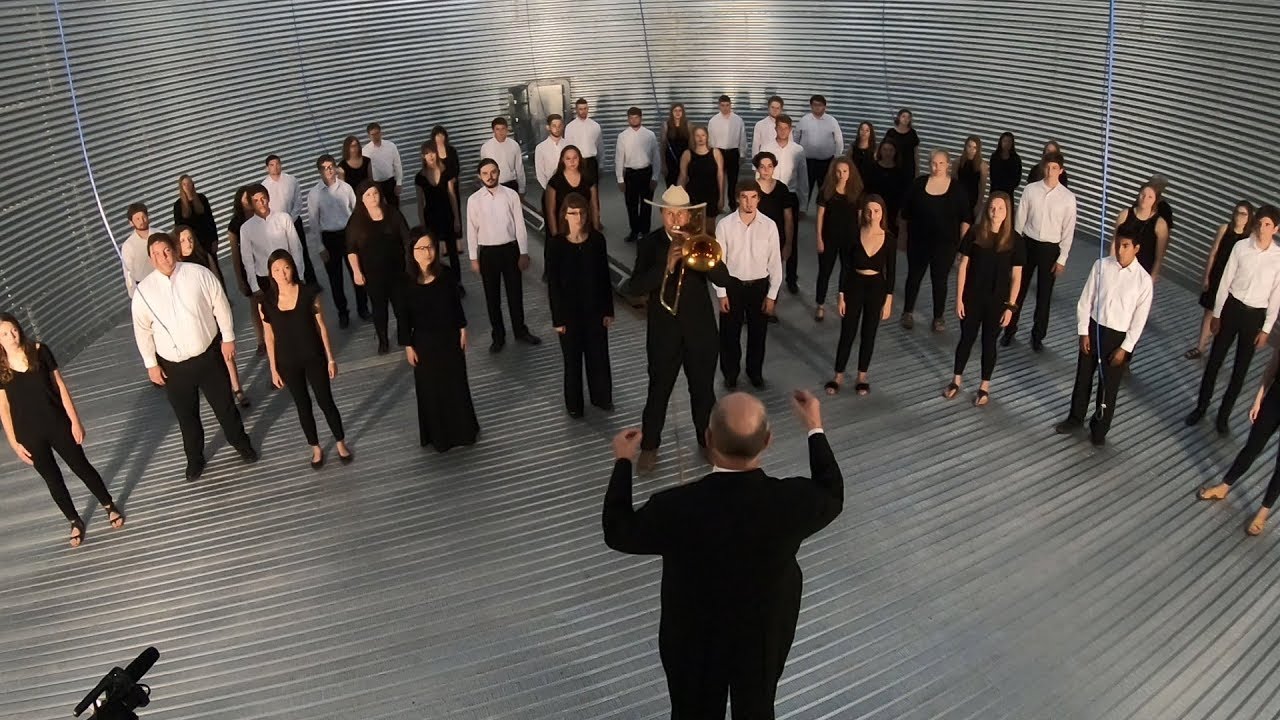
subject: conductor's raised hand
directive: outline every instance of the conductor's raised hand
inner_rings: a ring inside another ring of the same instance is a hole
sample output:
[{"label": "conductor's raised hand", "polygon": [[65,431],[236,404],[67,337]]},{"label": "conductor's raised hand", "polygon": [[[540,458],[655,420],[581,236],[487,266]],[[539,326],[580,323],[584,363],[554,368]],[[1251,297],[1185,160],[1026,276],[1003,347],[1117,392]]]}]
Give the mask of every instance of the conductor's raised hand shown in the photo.
[{"label": "conductor's raised hand", "polygon": [[614,457],[618,460],[626,460],[634,462],[639,452],[642,435],[641,430],[634,428],[621,431],[615,436],[612,442]]},{"label": "conductor's raised hand", "polygon": [[806,430],[812,430],[822,427],[819,399],[806,390],[795,390],[792,394],[791,402],[792,408]]}]

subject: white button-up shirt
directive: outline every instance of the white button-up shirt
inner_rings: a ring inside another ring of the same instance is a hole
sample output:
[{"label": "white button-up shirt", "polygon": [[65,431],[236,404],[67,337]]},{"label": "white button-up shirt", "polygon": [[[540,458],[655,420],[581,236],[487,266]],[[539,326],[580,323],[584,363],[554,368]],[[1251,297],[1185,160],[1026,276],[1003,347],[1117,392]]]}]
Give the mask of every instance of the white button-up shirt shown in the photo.
[{"label": "white button-up shirt", "polygon": [[767,114],[765,117],[756,123],[753,130],[752,143],[752,158],[764,149],[764,146],[775,141],[777,136],[776,129],[776,120]]},{"label": "white button-up shirt", "polygon": [[1017,207],[1015,230],[1030,239],[1046,243],[1058,244],[1060,248],[1057,263],[1065,266],[1075,234],[1077,213],[1077,203],[1075,195],[1061,183],[1051,189],[1041,180],[1026,186]]},{"label": "white button-up shirt", "polygon": [[1265,250],[1259,247],[1257,236],[1250,236],[1239,241],[1234,245],[1223,273],[1215,301],[1213,316],[1220,318],[1228,295],[1251,308],[1267,308],[1262,332],[1270,333],[1280,311],[1280,247],[1273,240]]},{"label": "white button-up shirt", "polygon": [[832,114],[825,113],[820,117],[808,112],[800,120],[797,125],[798,137],[793,139],[802,144],[806,151],[806,157],[818,160],[831,159],[844,153],[844,143],[842,133],[838,122]]},{"label": "white button-up shirt", "polygon": [[197,356],[206,351],[220,332],[223,343],[235,341],[229,302],[216,276],[207,268],[196,263],[178,262],[170,277],[155,271],[139,282],[131,304],[131,310],[136,344],[147,369],[158,365],[157,356],[169,362],[181,362]]},{"label": "white button-up shirt", "polygon": [[479,246],[499,246],[515,241],[522,256],[528,254],[527,235],[519,195],[509,188],[499,185],[491,190],[484,187],[472,194],[468,200],[466,213],[468,225],[467,239],[470,260],[477,260]]},{"label": "white button-up shirt", "polygon": [[256,215],[250,218],[241,226],[239,238],[242,259],[251,291],[259,292],[258,277],[268,277],[270,273],[268,262],[270,254],[278,249],[285,249],[291,254],[300,272],[303,264],[303,248],[291,218],[285,212],[273,211],[264,219]]},{"label": "white button-up shirt", "polygon": [[121,247],[121,253],[127,293],[132,298],[137,284],[154,270],[148,251],[148,240],[150,235],[160,231],[154,228],[147,230],[147,236],[143,237],[135,230],[126,238]]},{"label": "white button-up shirt", "polygon": [[772,153],[777,159],[773,177],[786,185],[794,193],[801,193],[808,187],[806,158],[804,148],[792,138],[785,147],[779,145],[776,140],[765,144],[761,151]]},{"label": "white button-up shirt", "polygon": [[287,213],[291,218],[298,219],[302,203],[300,188],[295,177],[282,171],[278,180],[267,176],[260,182],[269,192],[269,206],[272,211]]},{"label": "white button-up shirt", "polygon": [[615,169],[616,179],[619,184],[624,183],[624,170],[629,169],[639,169],[652,168],[656,173],[661,166],[661,157],[656,136],[651,130],[642,126],[638,128],[629,127],[619,134],[615,147]]},{"label": "white button-up shirt", "polygon": [[1150,275],[1135,259],[1124,268],[1114,256],[1095,260],[1077,305],[1077,331],[1080,336],[1088,335],[1091,318],[1098,325],[1127,334],[1120,347],[1131,354],[1142,333],[1148,318],[1153,296],[1153,285]]},{"label": "white button-up shirt", "polygon": [[538,182],[545,190],[550,179],[557,170],[561,152],[568,144],[563,137],[559,138],[549,135],[535,147],[535,174]]},{"label": "white button-up shirt", "polygon": [[723,150],[738,150],[743,154],[746,149],[746,138],[743,120],[736,113],[730,112],[727,116],[718,112],[708,120],[707,125],[710,145],[715,148]]},{"label": "white button-up shirt", "polygon": [[600,125],[594,119],[588,118],[584,120],[576,117],[564,126],[564,139],[578,148],[583,158],[590,158],[603,155],[602,131]]},{"label": "white button-up shirt", "polygon": [[524,193],[526,185],[526,175],[522,160],[522,151],[519,143],[509,137],[501,143],[492,137],[481,146],[481,157],[485,159],[492,159],[497,162],[500,172],[499,183],[516,182],[520,193]]},{"label": "white button-up shirt", "polygon": [[326,185],[322,179],[313,187],[308,196],[308,226],[310,230],[309,236],[327,232],[344,231],[357,201],[354,191],[349,184],[335,177],[333,185]]},{"label": "white button-up shirt", "polygon": [[[716,238],[722,246],[724,266],[734,278],[743,281],[757,280],[767,277],[769,281],[768,298],[776,300],[783,281],[783,272],[778,229],[773,220],[758,212],[750,224],[744,223],[741,211],[736,211],[718,220],[716,227]],[[716,296],[722,298],[728,296],[725,288],[713,284]]]},{"label": "white button-up shirt", "polygon": [[397,147],[393,142],[383,139],[376,145],[371,141],[362,146],[362,155],[371,161],[371,179],[380,182],[393,178],[398,189],[402,184],[403,173],[401,157]]}]

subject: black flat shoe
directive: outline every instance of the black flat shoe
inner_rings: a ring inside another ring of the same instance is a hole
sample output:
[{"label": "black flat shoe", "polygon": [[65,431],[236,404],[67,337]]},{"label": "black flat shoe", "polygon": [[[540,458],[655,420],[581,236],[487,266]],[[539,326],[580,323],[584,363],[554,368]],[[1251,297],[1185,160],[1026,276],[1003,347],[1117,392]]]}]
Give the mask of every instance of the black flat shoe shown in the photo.
[{"label": "black flat shoe", "polygon": [[354,453],[349,453],[345,455],[338,453],[338,457],[340,462],[345,465],[352,463],[354,459]]},{"label": "black flat shoe", "polygon": [[247,464],[255,463],[259,458],[257,451],[251,446],[241,449],[237,449],[238,452],[243,461]]},{"label": "black flat shoe", "polygon": [[580,409],[570,409],[566,411],[570,418],[576,419],[580,419],[584,416],[584,411]]},{"label": "black flat shoe", "polygon": [[202,460],[198,462],[188,462],[185,471],[185,476],[187,480],[194,480],[199,478],[202,474],[206,464],[207,463]]},{"label": "black flat shoe", "polygon": [[1043,342],[1036,338],[1032,338],[1030,345],[1032,351],[1040,354],[1043,350]]},{"label": "black flat shoe", "polygon": [[736,377],[731,378],[726,376],[723,381],[725,388],[733,390],[737,388],[738,382]]},{"label": "black flat shoe", "polygon": [[1057,424],[1054,428],[1055,433],[1061,435],[1071,434],[1075,432],[1084,425],[1082,423],[1068,419]]},{"label": "black flat shoe", "polygon": [[610,412],[614,411],[615,407],[613,403],[609,402],[610,403],[597,404],[593,403],[593,405],[599,409],[604,412]]},{"label": "black flat shoe", "polygon": [[1192,426],[1198,424],[1205,414],[1205,411],[1197,408],[1188,414],[1184,420],[1185,425]]},{"label": "black flat shoe", "polygon": [[765,387],[765,380],[761,377],[757,377],[755,378],[750,378],[750,382],[753,387],[757,389],[761,389]]},{"label": "black flat shoe", "polygon": [[505,344],[505,339],[494,339],[491,344],[489,349],[490,353],[498,353],[504,348]]},{"label": "black flat shoe", "polygon": [[533,346],[540,345],[542,341],[539,337],[527,332],[516,337],[517,341],[525,343]]},{"label": "black flat shoe", "polygon": [[377,354],[381,355],[385,355],[389,353],[389,341],[385,339],[379,339],[377,347]]},{"label": "black flat shoe", "polygon": [[1009,347],[1012,343],[1014,338],[1014,334],[1004,333],[1000,339],[999,343],[1001,347]]}]

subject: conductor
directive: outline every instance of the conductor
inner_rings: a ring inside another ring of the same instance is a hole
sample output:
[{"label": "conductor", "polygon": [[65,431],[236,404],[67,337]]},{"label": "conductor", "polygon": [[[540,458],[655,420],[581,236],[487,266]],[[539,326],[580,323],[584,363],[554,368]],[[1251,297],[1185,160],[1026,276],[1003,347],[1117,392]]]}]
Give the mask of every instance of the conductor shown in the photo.
[{"label": "conductor", "polygon": [[671,697],[673,720],[724,717],[726,698],[731,696],[734,720],[773,718],[776,689],[796,630],[803,580],[795,555],[802,541],[828,525],[842,510],[843,478],[821,426],[819,401],[809,392],[795,391],[791,404],[807,433],[811,477],[773,478],[760,469],[760,457],[773,439],[765,409],[759,400],[742,392],[725,395],[713,409],[706,438],[714,470],[702,479],[657,493],[638,509],[632,507],[632,464],[642,442],[640,430],[625,430],[612,441],[616,460],[603,508],[603,532],[607,546],[628,554],[655,554],[663,556],[659,650]]}]

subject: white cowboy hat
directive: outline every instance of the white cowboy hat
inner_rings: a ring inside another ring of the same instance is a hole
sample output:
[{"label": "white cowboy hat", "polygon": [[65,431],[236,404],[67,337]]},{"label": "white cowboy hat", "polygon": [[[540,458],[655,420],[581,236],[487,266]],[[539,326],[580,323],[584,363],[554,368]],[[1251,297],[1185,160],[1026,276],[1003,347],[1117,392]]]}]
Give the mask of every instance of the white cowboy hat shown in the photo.
[{"label": "white cowboy hat", "polygon": [[689,195],[683,187],[677,185],[675,186],[669,186],[663,193],[659,200],[655,201],[646,199],[645,202],[655,207],[677,209],[693,209],[707,206],[705,202],[696,205],[692,205]]}]

